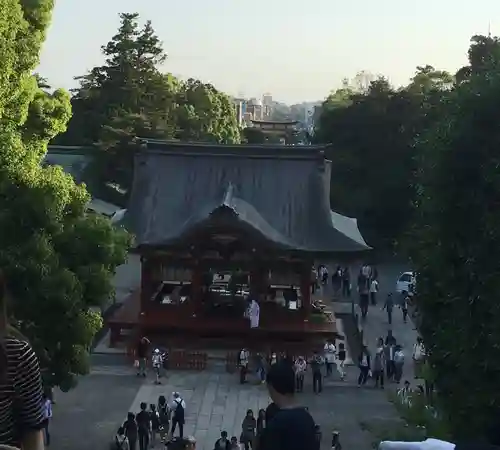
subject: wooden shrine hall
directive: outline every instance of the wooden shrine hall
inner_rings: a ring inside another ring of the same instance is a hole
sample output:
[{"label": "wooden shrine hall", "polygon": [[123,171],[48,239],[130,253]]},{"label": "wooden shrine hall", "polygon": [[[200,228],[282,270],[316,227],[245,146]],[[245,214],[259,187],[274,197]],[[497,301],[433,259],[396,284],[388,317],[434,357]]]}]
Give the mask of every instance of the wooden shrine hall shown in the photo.
[{"label": "wooden shrine hall", "polygon": [[[350,221],[356,229],[354,233],[337,226],[330,208],[330,162],[325,159],[324,148],[316,146],[227,145],[197,144],[148,140],[136,158],[134,180],[129,205],[123,222],[135,234],[135,250],[142,258],[141,286],[108,321],[111,332],[111,345],[115,345],[130,331],[156,339],[177,339],[184,342],[198,339],[225,338],[226,342],[244,342],[249,346],[254,342],[302,341],[314,338],[335,337],[335,317],[328,306],[311,300],[312,268],[315,260],[349,261],[369,249],[359,233],[354,218]],[[259,326],[252,328],[246,313],[249,299],[255,300],[260,308]]]}]

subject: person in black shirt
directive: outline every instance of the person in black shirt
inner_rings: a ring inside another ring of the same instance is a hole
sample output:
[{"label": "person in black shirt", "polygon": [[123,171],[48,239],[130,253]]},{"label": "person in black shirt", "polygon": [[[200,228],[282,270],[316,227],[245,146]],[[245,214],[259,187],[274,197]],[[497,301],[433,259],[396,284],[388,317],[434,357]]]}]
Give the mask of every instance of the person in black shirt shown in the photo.
[{"label": "person in black shirt", "polygon": [[310,363],[312,371],[313,383],[313,389],[314,393],[318,393],[322,392],[322,376],[321,369],[324,363],[323,358],[315,351]]},{"label": "person in black shirt", "polygon": [[273,402],[267,406],[267,407],[265,411],[265,423],[268,424],[276,414],[279,410],[279,407]]},{"label": "person in black shirt", "polygon": [[147,364],[148,352],[150,341],[146,337],[142,337],[139,342],[137,346],[136,353],[136,358],[138,362],[138,369],[137,376],[146,377],[146,368]]},{"label": "person in black shirt", "polygon": [[269,392],[271,398],[278,409],[270,421],[266,423],[259,440],[258,450],[319,450],[319,446],[315,435],[315,422],[309,413],[305,408],[297,406],[294,399],[295,383],[295,374],[293,368],[287,363],[279,362],[270,368],[267,378],[267,385]]},{"label": "person in black shirt", "polygon": [[135,420],[135,415],[131,412],[127,413],[127,418],[123,425],[125,435],[128,439],[129,443],[129,450],[136,450],[138,431],[137,424]]},{"label": "person in black shirt", "polygon": [[147,405],[144,401],[140,405],[141,411],[137,414],[136,419],[138,430],[139,450],[148,450],[149,444],[149,437],[151,429],[151,417],[147,410]]}]

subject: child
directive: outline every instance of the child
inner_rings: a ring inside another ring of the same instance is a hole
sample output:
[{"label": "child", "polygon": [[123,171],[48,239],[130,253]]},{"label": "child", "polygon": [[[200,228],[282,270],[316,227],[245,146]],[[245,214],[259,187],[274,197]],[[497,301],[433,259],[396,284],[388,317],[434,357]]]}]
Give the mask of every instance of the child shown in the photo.
[{"label": "child", "polygon": [[341,342],[338,345],[339,350],[338,351],[338,362],[337,369],[340,375],[341,380],[344,381],[346,373],[344,368],[346,357],[345,343]]},{"label": "child", "polygon": [[233,450],[240,450],[240,446],[238,442],[238,440],[236,436],[232,436],[230,440],[230,449]]}]

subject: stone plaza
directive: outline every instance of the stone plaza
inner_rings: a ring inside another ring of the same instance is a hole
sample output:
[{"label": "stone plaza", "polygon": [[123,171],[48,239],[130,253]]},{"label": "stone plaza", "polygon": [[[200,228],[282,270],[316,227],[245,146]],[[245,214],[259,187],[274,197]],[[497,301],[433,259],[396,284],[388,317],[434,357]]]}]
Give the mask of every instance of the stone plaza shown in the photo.
[{"label": "stone plaza", "polygon": [[[265,385],[239,384],[237,375],[220,371],[188,372],[170,372],[162,385],[155,385],[151,376],[144,380],[136,377],[131,366],[108,366],[95,366],[93,372],[82,380],[78,387],[68,393],[57,395],[52,426],[52,448],[59,450],[82,450],[90,448],[105,448],[129,411],[137,413],[141,402],[156,403],[159,395],[164,395],[169,399],[174,391],[180,392],[186,402],[186,416],[185,435],[194,435],[197,440],[197,450],[211,450],[221,431],[226,430],[230,436],[240,436],[242,419],[249,408],[256,414],[260,408],[266,408],[270,401]],[[359,389],[356,385],[356,370],[350,367],[345,383],[335,379],[325,382],[323,393],[313,395],[310,376],[306,381],[306,388],[303,394],[298,395],[298,403],[309,408],[312,415],[323,431],[323,448],[329,448],[330,433],[337,429],[341,434],[344,448],[369,449],[373,437],[361,430],[360,424],[364,421],[379,419],[385,420],[394,417],[394,411],[384,391],[369,388]]]}]

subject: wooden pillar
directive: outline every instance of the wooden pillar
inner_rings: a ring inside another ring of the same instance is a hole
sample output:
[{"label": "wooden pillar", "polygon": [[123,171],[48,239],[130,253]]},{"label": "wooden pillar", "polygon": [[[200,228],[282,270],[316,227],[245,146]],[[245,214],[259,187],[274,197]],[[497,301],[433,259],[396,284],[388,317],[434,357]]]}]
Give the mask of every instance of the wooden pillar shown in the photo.
[{"label": "wooden pillar", "polygon": [[301,270],[301,284],[302,306],[302,311],[305,317],[309,317],[311,310],[311,300],[312,302],[311,293],[311,265],[305,265]]}]

